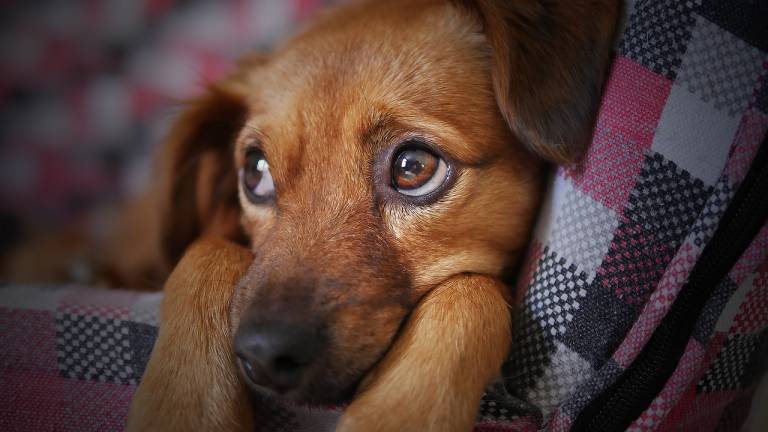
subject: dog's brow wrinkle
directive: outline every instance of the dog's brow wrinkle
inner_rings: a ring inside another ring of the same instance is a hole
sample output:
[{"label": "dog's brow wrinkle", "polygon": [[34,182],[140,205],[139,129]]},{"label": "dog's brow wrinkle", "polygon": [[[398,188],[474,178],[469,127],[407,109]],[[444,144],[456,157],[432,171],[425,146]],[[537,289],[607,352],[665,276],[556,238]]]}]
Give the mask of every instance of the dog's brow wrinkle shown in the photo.
[{"label": "dog's brow wrinkle", "polygon": [[390,114],[384,113],[377,113],[372,115],[366,125],[361,128],[360,137],[360,141],[363,143],[374,144],[385,140],[386,135],[394,128],[395,120]]},{"label": "dog's brow wrinkle", "polygon": [[260,133],[260,132],[257,126],[249,123],[248,121],[247,123],[245,123],[243,127],[248,130],[252,132]]}]

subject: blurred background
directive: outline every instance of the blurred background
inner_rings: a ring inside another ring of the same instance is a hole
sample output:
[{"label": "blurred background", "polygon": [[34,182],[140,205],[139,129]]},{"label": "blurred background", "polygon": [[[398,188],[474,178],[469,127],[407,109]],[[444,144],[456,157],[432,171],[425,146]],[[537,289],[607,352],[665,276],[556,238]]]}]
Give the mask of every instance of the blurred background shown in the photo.
[{"label": "blurred background", "polygon": [[61,0],[5,1],[0,16],[0,251],[5,250],[27,232],[67,225],[94,207],[126,198],[146,185],[153,149],[158,145],[183,100],[198,93],[204,83],[223,75],[237,56],[251,49],[265,50],[330,0],[96,0],[66,1]]}]

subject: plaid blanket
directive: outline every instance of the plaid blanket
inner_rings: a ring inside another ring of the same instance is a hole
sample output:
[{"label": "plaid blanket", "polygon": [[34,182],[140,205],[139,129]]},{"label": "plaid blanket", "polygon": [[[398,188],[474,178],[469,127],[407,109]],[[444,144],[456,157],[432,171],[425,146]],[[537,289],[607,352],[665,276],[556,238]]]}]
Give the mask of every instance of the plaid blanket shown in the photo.
[{"label": "plaid blanket", "polygon": [[[638,1],[632,6],[604,94],[591,146],[582,164],[561,168],[554,177],[517,289],[518,309],[515,315],[512,352],[503,372],[503,383],[490,390],[480,416],[524,429],[569,430],[581,411],[612,385],[638,356],[671,307],[741,183],[768,129],[768,8],[765,2],[704,0],[692,1]],[[768,364],[768,228],[766,224],[709,298],[673,374],[646,410],[629,426],[629,430],[736,430],[744,420],[757,379]]]},{"label": "plaid blanket", "polygon": [[[579,165],[560,168],[554,176],[518,283],[513,349],[497,383],[489,387],[480,410],[477,430],[568,430],[580,413],[628,369],[672,306],[748,170],[768,128],[768,9],[764,3],[741,0],[658,0],[633,3],[607,85],[589,153]],[[9,287],[0,291],[0,402],[0,430],[122,430],[129,402],[156,337],[158,295],[81,288]],[[707,301],[673,373],[645,411],[630,426],[630,430],[738,430],[743,421],[768,351],[768,224],[757,235]],[[264,400],[256,404],[262,431],[330,429],[339,415],[338,411],[303,411]]]},{"label": "plaid blanket", "polygon": [[123,431],[130,401],[147,362],[157,333],[157,318],[161,295],[76,287],[10,286],[0,290],[0,373],[0,431]]},{"label": "plaid blanket", "polygon": [[[120,431],[124,429],[130,402],[147,364],[158,330],[158,317],[162,293],[144,293],[73,286],[7,286],[0,289],[0,376],[0,431]],[[332,431],[340,415],[338,410],[322,410],[280,406],[276,401],[260,400],[256,403],[256,416],[263,431]]]}]

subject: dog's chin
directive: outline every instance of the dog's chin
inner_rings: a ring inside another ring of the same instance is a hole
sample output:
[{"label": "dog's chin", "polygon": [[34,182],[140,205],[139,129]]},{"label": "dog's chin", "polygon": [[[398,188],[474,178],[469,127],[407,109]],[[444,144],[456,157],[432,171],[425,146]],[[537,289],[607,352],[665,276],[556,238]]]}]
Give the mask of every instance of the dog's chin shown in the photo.
[{"label": "dog's chin", "polygon": [[255,383],[244,374],[241,369],[240,374],[241,378],[246,384],[248,388],[255,396],[278,400],[284,402],[294,405],[321,407],[336,406],[348,404],[353,398],[362,379],[362,378],[346,383],[340,382],[329,382],[322,380],[313,380],[292,389],[282,390],[267,387]]},{"label": "dog's chin", "polygon": [[354,389],[344,391],[340,391],[332,389],[322,392],[318,392],[299,389],[292,390],[285,392],[279,392],[268,388],[255,385],[249,385],[249,389],[256,395],[262,397],[283,402],[288,404],[309,407],[325,408],[343,406],[351,402],[355,393]]}]

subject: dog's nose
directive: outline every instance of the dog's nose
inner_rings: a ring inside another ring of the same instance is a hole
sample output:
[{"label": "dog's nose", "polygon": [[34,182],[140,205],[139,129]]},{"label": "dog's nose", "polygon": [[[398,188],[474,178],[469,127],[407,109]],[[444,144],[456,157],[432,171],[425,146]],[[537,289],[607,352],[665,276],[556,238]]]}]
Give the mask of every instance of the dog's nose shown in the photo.
[{"label": "dog's nose", "polygon": [[241,323],[236,333],[234,342],[235,350],[247,378],[257,385],[273,389],[278,392],[283,393],[297,387],[322,346],[322,340],[316,327],[303,324],[276,322],[259,323],[248,321]]}]

